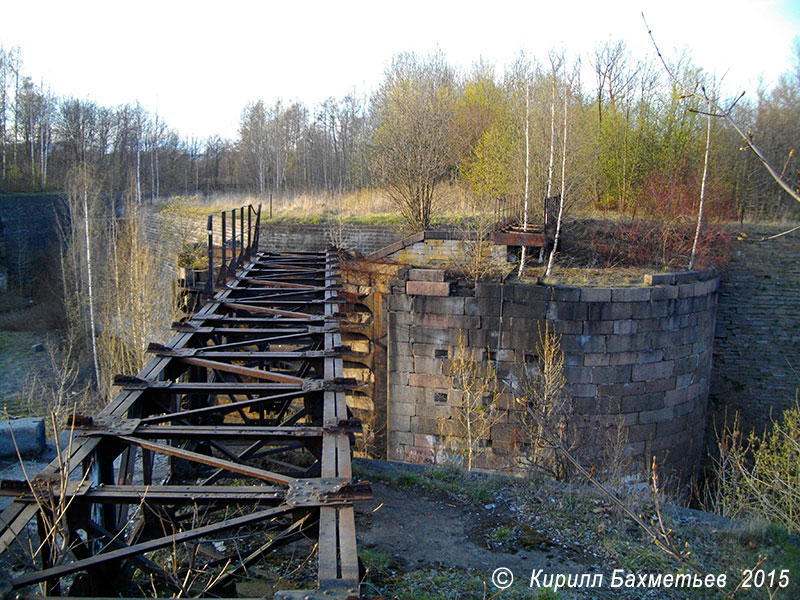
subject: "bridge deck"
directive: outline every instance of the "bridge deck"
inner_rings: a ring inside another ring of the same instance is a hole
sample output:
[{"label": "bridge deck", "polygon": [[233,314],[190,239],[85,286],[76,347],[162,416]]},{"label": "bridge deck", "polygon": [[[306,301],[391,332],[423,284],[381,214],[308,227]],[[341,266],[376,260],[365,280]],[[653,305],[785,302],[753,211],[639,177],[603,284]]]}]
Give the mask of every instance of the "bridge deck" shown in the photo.
[{"label": "bridge deck", "polygon": [[[136,377],[117,377],[122,390],[96,418],[74,418],[75,439],[66,453],[27,485],[4,485],[15,501],[0,516],[0,551],[19,552],[31,522],[37,522],[37,534],[25,545],[37,565],[9,582],[21,596],[137,596],[137,585],[144,596],[236,597],[236,582],[265,573],[260,561],[281,556],[282,546],[311,539],[317,543],[317,589],[277,591],[275,598],[358,598],[359,576],[352,500],[370,497],[369,485],[352,483],[350,434],[361,425],[349,415],[344,392],[355,383],[343,377],[342,347],[337,316],[339,302],[336,253],[249,253],[239,272],[186,322],[175,324],[178,333],[165,345],[150,345],[154,356]],[[154,464],[169,461],[168,475],[161,481]]]}]

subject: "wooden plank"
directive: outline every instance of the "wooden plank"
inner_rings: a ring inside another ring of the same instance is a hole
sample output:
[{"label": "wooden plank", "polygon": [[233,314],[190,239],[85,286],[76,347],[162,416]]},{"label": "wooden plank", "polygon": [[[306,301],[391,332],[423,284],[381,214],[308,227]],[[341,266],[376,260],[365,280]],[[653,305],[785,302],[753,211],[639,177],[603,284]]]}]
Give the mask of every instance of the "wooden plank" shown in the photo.
[{"label": "wooden plank", "polygon": [[327,580],[334,580],[338,578],[337,559],[337,509],[332,507],[320,507],[319,536],[318,578],[320,585]]},{"label": "wooden plank", "polygon": [[357,586],[359,581],[358,562],[356,540],[354,514],[354,508],[351,506],[338,509],[339,525],[339,540],[341,567],[341,579],[349,585]]},{"label": "wooden plank", "polygon": [[337,459],[337,477],[342,478],[352,479],[351,456],[351,449],[349,436],[346,434],[338,434],[336,437]]},{"label": "wooden plank", "polygon": [[23,504],[14,502],[3,514],[3,518],[6,518],[6,513],[11,509],[16,515],[7,522],[4,521],[5,528],[0,538],[0,554],[3,554],[17,538],[33,517],[37,514],[39,509],[37,504]]},{"label": "wooden plank", "polygon": [[333,478],[337,476],[337,446],[335,434],[330,433],[326,433],[323,437],[321,465],[321,476],[324,478]]}]

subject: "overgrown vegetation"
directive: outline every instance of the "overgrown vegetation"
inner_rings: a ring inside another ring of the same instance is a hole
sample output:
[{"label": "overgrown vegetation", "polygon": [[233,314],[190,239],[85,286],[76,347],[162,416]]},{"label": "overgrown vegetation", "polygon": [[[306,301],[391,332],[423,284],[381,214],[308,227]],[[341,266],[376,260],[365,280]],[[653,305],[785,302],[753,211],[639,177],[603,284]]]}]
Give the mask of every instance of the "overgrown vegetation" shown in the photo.
[{"label": "overgrown vegetation", "polygon": [[[538,589],[541,598],[642,598],[642,589],[606,589],[613,568],[635,572],[672,573],[685,572],[683,567],[654,545],[649,535],[620,514],[606,496],[590,486],[559,483],[543,478],[521,479],[467,472],[451,466],[388,471],[360,461],[356,465],[357,476],[409,490],[409,494],[421,494],[472,514],[469,538],[456,543],[483,547],[495,552],[517,555],[546,554],[553,564],[545,572],[558,571],[557,565],[571,563],[584,572],[605,573],[606,590],[561,590],[552,596],[552,590]],[[680,590],[660,588],[653,597],[672,599],[698,598],[724,600],[734,591],[742,569],[752,568],[763,557],[762,569],[787,569],[793,574],[800,566],[800,546],[797,539],[780,526],[760,521],[730,521],[666,504],[660,508],[660,518],[678,546],[691,552],[691,560],[704,573],[727,573],[727,590]],[[403,600],[467,598],[536,598],[537,590],[528,589],[528,573],[507,590],[500,593],[490,582],[491,571],[502,563],[487,565],[484,570],[473,571],[438,563],[435,556],[423,564],[405,565],[402,558],[383,548],[362,548],[359,553],[367,568],[367,597]],[[627,503],[648,522],[658,521],[651,490],[629,496]],[[791,576],[789,587],[777,591],[773,597],[767,589],[739,590],[735,598],[794,598],[800,591],[800,582]]]},{"label": "overgrown vegetation", "polygon": [[708,508],[727,517],[766,521],[778,524],[794,534],[800,533],[800,404],[787,409],[759,436],[752,430],[748,436],[743,435],[738,416],[717,435],[716,453],[713,457],[712,476],[706,488],[705,502]]}]

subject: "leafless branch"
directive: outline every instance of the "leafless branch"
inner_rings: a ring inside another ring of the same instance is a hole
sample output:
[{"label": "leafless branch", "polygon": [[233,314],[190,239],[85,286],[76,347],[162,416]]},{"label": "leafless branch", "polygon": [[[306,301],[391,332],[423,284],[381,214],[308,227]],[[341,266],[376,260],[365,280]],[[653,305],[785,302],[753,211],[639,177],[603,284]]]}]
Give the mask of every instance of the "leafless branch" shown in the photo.
[{"label": "leafless branch", "polygon": [[686,95],[700,100],[709,106],[709,112],[713,111],[719,113],[737,133],[754,153],[773,179],[795,200],[800,202],[800,194],[781,176],[747,134],[740,128],[731,115],[731,111],[743,94],[736,99],[727,110],[722,107],[705,93],[698,93],[697,88],[690,88],[680,81],[667,64],[657,44],[643,12],[642,17],[657,54],[667,74],[673,81]]}]

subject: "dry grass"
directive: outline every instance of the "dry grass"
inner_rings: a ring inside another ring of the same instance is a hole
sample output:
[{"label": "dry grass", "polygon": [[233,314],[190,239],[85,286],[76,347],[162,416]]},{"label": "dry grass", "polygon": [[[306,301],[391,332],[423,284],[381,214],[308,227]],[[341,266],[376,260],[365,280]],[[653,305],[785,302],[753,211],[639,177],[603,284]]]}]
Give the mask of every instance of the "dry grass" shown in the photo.
[{"label": "dry grass", "polygon": [[[344,193],[313,192],[278,194],[272,197],[272,220],[307,222],[343,221],[357,223],[377,223],[400,224],[401,220],[395,206],[381,190],[367,188]],[[160,211],[170,206],[173,211],[177,208],[185,215],[203,218],[210,212],[233,209],[246,204],[262,204],[262,220],[270,221],[270,195],[260,196],[252,194],[217,194],[208,197],[194,196],[171,197],[157,204]],[[476,215],[475,201],[466,191],[457,186],[443,184],[440,188],[435,206],[436,222],[449,222]]]}]

